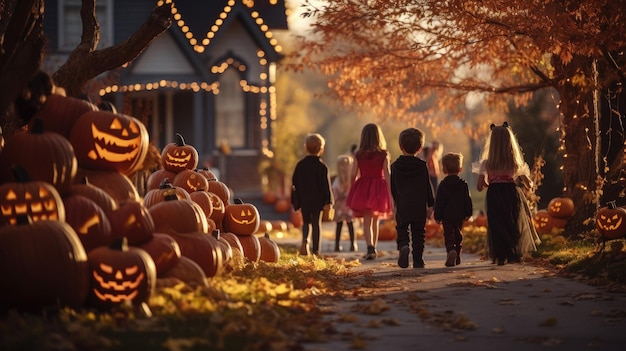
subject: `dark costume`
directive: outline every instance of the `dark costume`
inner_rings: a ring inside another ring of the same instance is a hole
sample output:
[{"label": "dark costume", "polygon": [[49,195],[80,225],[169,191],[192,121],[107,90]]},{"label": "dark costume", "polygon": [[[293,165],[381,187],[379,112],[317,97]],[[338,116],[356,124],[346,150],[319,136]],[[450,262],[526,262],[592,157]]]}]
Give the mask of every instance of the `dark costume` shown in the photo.
[{"label": "dark costume", "polygon": [[441,221],[444,231],[444,241],[447,252],[456,251],[457,262],[460,263],[460,256],[463,238],[461,231],[464,219],[473,215],[473,206],[469,191],[468,184],[457,175],[447,175],[440,183],[435,197],[434,214],[435,221]]},{"label": "dark costume", "polygon": [[409,245],[409,227],[411,232],[411,239],[414,267],[423,266],[423,254],[425,238],[425,228],[428,207],[432,207],[434,203],[434,198],[429,176],[427,166],[425,161],[413,156],[401,155],[391,165],[391,189],[396,211],[396,227],[398,234],[396,241],[398,249]]},{"label": "dark costume", "polygon": [[318,254],[321,247],[320,234],[321,214],[325,205],[333,203],[331,187],[326,164],[321,160],[319,156],[311,155],[307,155],[297,163],[292,178],[292,188],[291,201],[295,210],[302,209],[303,220],[302,235],[303,244],[308,244],[309,232],[309,227],[311,227],[312,235],[312,254]]}]

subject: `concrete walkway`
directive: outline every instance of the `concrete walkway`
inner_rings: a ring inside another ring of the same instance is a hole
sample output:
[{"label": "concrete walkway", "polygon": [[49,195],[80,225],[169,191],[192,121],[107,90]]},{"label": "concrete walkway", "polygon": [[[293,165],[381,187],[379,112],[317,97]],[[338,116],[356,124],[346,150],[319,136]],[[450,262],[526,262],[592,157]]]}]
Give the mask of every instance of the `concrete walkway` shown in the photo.
[{"label": "concrete walkway", "polygon": [[[394,241],[379,242],[379,251],[382,257],[368,261],[360,259],[365,250],[364,240],[359,241],[360,252],[333,252],[334,244],[325,238],[322,248],[322,255],[349,260],[359,259],[362,265],[355,268],[348,283],[351,288],[342,298],[322,298],[320,306],[336,329],[326,332],[330,337],[329,342],[305,344],[305,349],[309,351],[361,349],[375,351],[429,350],[437,351],[494,350],[516,351],[521,350],[626,350],[626,294],[611,293],[575,280],[559,277],[546,268],[527,263],[496,266],[475,255],[463,253],[461,265],[449,268],[444,265],[445,253],[443,248],[428,247],[425,253],[426,269],[402,269],[397,266],[397,253]],[[348,241],[343,241],[344,250],[348,248]]]}]

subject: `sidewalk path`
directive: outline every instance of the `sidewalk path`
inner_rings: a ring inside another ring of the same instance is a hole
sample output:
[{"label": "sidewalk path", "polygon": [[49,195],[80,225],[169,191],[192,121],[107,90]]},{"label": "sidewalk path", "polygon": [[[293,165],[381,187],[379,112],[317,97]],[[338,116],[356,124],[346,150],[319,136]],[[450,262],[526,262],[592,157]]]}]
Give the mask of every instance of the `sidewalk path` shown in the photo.
[{"label": "sidewalk path", "polygon": [[[546,268],[527,263],[498,266],[482,260],[476,255],[463,253],[461,265],[449,268],[444,265],[446,249],[427,247],[425,254],[426,269],[402,269],[397,266],[397,254],[395,242],[379,242],[380,259],[367,261],[363,259],[350,278],[349,298],[323,298],[320,305],[336,329],[327,332],[330,336],[329,342],[305,344],[305,349],[309,351],[360,349],[374,351],[430,350],[434,351],[497,350],[511,351],[524,350],[626,350],[626,294],[611,293],[575,280],[559,277]],[[327,239],[323,244],[323,255],[351,260],[360,259],[364,252],[364,241],[359,242],[361,252],[333,252]]]}]

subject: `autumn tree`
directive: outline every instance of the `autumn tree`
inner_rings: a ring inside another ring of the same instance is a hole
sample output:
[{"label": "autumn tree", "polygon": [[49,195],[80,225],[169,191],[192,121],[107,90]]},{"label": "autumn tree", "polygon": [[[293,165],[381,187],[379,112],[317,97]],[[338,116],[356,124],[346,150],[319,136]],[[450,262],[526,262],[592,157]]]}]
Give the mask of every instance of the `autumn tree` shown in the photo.
[{"label": "autumn tree", "polygon": [[[170,27],[172,23],[172,9],[171,0],[159,1],[145,22],[138,28],[136,32],[125,40],[110,47],[97,49],[100,38],[100,28],[96,13],[96,0],[82,0],[81,15],[83,26],[80,42],[57,72],[52,73],[56,84],[64,88],[69,96],[80,96],[87,82],[102,73],[122,66],[138,57],[151,42]],[[44,58],[46,40],[43,30],[45,0],[3,0],[0,4],[0,115],[3,127],[10,123],[14,117],[11,109],[12,101],[26,86],[30,77],[39,69]]]},{"label": "autumn tree", "polygon": [[[381,116],[408,121],[418,121],[434,127],[442,127],[454,120],[464,120],[466,102],[479,100],[503,116],[511,106],[522,106],[530,100],[534,92],[552,88],[561,101],[555,101],[561,114],[560,129],[562,143],[564,195],[572,197],[579,206],[575,220],[569,222],[584,228],[599,206],[607,168],[614,163],[606,157],[609,149],[623,148],[623,113],[614,107],[601,114],[602,106],[624,98],[623,93],[626,36],[626,5],[623,1],[603,0],[375,0],[328,0],[321,2],[306,0],[304,16],[312,20],[310,34],[301,38],[299,64],[317,69],[330,77],[328,83],[331,93],[346,105],[367,109]],[[614,138],[610,147],[603,151],[598,148],[602,138],[600,125],[611,125]],[[484,121],[475,135],[485,135],[491,122],[502,122],[502,120]]]}]

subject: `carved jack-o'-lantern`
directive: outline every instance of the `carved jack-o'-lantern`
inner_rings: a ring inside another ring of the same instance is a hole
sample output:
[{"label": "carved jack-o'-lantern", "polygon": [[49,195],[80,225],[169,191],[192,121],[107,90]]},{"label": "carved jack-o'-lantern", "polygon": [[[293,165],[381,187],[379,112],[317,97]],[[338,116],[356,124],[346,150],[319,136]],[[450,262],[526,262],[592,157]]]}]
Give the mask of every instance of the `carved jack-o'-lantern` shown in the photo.
[{"label": "carved jack-o'-lantern", "polygon": [[561,218],[567,218],[571,217],[574,213],[575,209],[574,203],[572,199],[565,197],[554,197],[549,203],[547,209],[551,216]]},{"label": "carved jack-o'-lantern", "polygon": [[618,207],[615,205],[615,201],[607,202],[607,207],[600,208],[597,213],[595,220],[596,220],[596,227],[599,233],[603,238],[611,240],[612,239],[617,239],[626,236],[626,209],[622,207]]},{"label": "carved jack-o'-lantern", "polygon": [[215,222],[216,228],[222,230],[223,228],[223,220],[225,216],[225,210],[226,206],[225,205],[219,196],[211,192],[207,192],[210,198],[213,207],[210,218]]},{"label": "carved jack-o'-lantern", "polygon": [[129,301],[136,305],[147,301],[155,287],[157,275],[155,263],[148,253],[142,249],[128,246],[125,239],[119,239],[109,247],[105,246],[97,248],[88,253],[88,259],[91,275],[91,289],[88,301],[91,306],[103,308],[110,308]]},{"label": "carved jack-o'-lantern", "polygon": [[64,205],[66,209],[66,221],[75,231],[84,247],[86,252],[89,252],[97,247],[110,245],[113,239],[111,231],[111,225],[108,217],[104,211],[93,201],[86,197],[81,195],[73,195],[63,198]]},{"label": "carved jack-o'-lantern", "polygon": [[11,182],[0,185],[0,224],[16,224],[18,216],[23,215],[28,215],[33,222],[41,220],[56,220],[65,221],[66,217],[65,208],[61,197],[54,186],[46,182],[40,181],[31,181],[22,168],[13,168],[17,182]]},{"label": "carved jack-o'-lantern", "polygon": [[197,167],[199,158],[196,148],[190,145],[186,144],[181,134],[176,133],[177,138],[177,142],[168,144],[162,149],[162,163],[163,169],[174,173],[178,173],[184,170],[193,170]]},{"label": "carved jack-o'-lantern", "polygon": [[150,240],[155,229],[155,223],[148,209],[142,203],[135,201],[126,201],[120,203],[119,208],[109,214],[111,225],[113,238],[119,238],[123,237],[127,238],[129,244],[136,245]]},{"label": "carved jack-o'-lantern", "polygon": [[69,140],[73,146],[80,167],[95,170],[114,171],[126,174],[131,174],[141,167],[149,149],[149,136],[145,125],[134,117],[105,111],[92,111],[84,114],[76,121],[72,129]]},{"label": "carved jack-o'-lantern", "polygon": [[258,210],[253,204],[245,203],[240,199],[235,199],[235,203],[227,206],[225,212],[223,223],[224,230],[231,232],[237,235],[250,235],[255,233],[259,226],[259,222],[260,218]]},{"label": "carved jack-o'-lantern", "polygon": [[172,182],[173,185],[180,187],[184,189],[189,193],[191,193],[195,191],[206,190],[208,189],[208,182],[205,177],[198,173],[192,170],[183,170],[176,174]]},{"label": "carved jack-o'-lantern", "polygon": [[536,212],[533,218],[534,225],[537,233],[542,234],[548,234],[552,233],[553,229],[562,229],[566,226],[568,219],[564,218],[556,217],[552,216],[549,210],[544,209]]}]

